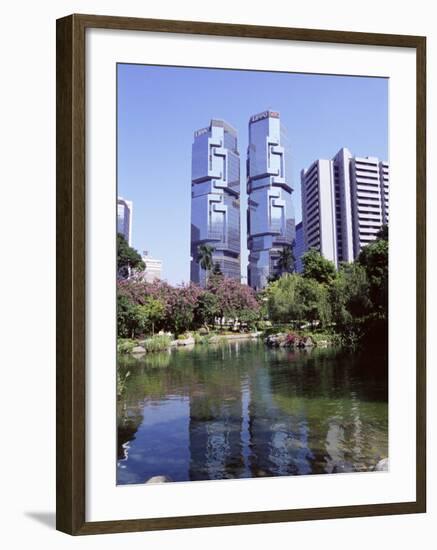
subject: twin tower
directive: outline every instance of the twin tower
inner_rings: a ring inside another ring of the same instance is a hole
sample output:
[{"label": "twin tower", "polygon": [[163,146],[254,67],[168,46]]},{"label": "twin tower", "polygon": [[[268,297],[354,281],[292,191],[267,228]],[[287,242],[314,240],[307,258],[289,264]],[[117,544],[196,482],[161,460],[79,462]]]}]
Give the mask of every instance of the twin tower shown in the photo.
[{"label": "twin tower", "polygon": [[[198,252],[201,245],[209,245],[212,249],[212,260],[214,265],[218,264],[222,273],[226,276],[241,281],[240,192],[240,161],[236,130],[225,121],[213,119],[208,127],[195,131],[192,150],[191,248],[191,281],[205,286],[207,272],[202,267],[202,259]],[[249,142],[247,154],[247,244],[249,251],[248,284],[256,290],[266,286],[269,277],[277,273],[279,269],[278,262],[283,249],[292,247],[295,236],[295,223],[292,197],[290,153],[284,129],[281,125],[279,112],[269,110],[251,117],[249,123]]]}]

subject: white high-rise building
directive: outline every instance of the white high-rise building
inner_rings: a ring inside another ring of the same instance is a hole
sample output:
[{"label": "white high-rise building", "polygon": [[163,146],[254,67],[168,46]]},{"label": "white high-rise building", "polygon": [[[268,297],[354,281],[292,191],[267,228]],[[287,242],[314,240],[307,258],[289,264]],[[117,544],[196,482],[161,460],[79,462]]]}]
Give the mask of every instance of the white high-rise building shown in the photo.
[{"label": "white high-rise building", "polygon": [[148,255],[148,251],[143,251],[142,259],[145,265],[144,274],[144,280],[147,282],[152,282],[156,280],[160,280],[162,276],[162,260],[156,259]]},{"label": "white high-rise building", "polygon": [[[356,258],[362,247],[375,240],[377,234],[384,222],[384,218],[383,211],[386,205],[388,212],[388,169],[386,183],[381,178],[382,163],[376,157],[356,157],[351,159],[350,170],[351,178],[352,200],[352,208],[354,224],[354,253]],[[387,189],[387,200],[385,197],[385,189]]]},{"label": "white high-rise building", "polygon": [[362,247],[374,240],[382,225],[388,223],[389,201],[389,164],[374,157],[353,157],[348,149],[343,148],[330,160],[318,159],[308,169],[301,172],[302,203],[302,215],[304,251],[314,248],[337,266],[342,262],[351,262],[357,257]]},{"label": "white high-rise building", "polygon": [[130,246],[132,246],[132,227],[133,205],[132,201],[127,200],[121,197],[118,197],[117,204],[117,233],[122,234]]}]

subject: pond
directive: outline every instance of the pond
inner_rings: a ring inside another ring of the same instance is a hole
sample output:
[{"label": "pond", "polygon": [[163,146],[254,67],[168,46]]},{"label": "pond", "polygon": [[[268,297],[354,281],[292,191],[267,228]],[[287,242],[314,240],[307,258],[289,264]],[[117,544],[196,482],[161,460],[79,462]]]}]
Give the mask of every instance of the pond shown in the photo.
[{"label": "pond", "polygon": [[217,345],[197,345],[191,349],[177,349],[164,353],[147,354],[140,359],[125,356],[119,357],[119,370],[126,387],[118,401],[117,421],[118,435],[117,484],[136,484],[145,482],[154,476],[167,476],[171,481],[208,480],[366,471],[372,470],[378,461],[388,455],[388,379],[387,358],[366,353],[359,354],[333,348],[301,350],[267,349],[261,341],[241,341]]}]

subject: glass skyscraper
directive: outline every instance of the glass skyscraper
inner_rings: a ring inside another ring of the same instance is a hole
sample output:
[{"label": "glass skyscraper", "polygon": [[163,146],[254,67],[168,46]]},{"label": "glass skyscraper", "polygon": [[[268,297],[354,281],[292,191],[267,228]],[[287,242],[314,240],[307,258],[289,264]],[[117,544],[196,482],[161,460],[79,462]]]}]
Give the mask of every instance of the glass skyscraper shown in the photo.
[{"label": "glass skyscraper", "polygon": [[130,247],[132,244],[132,225],[133,205],[132,201],[127,200],[121,197],[118,197],[117,202],[117,233],[122,234]]},{"label": "glass skyscraper", "polygon": [[290,163],[291,159],[290,150],[284,127],[281,124],[279,113],[269,110],[252,116],[249,122],[249,141],[247,161],[248,222],[248,247],[249,251],[248,284],[255,289],[266,287],[269,277],[278,274],[278,260],[283,249],[292,247],[295,235],[295,220],[292,199],[291,170]]},{"label": "glass skyscraper", "polygon": [[207,274],[200,264],[199,246],[205,244],[213,248],[212,259],[214,265],[218,264],[223,275],[241,281],[240,252],[240,160],[238,149],[236,130],[225,121],[213,119],[208,127],[195,131],[192,149],[191,250],[191,281],[205,286]]}]

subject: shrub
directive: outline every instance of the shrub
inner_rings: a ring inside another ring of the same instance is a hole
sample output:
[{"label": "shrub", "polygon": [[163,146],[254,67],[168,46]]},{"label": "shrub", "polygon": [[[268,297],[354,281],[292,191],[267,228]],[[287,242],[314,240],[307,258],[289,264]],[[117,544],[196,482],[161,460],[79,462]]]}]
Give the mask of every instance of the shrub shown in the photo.
[{"label": "shrub", "polygon": [[167,335],[158,335],[147,339],[142,342],[142,344],[146,351],[149,352],[163,351],[169,349],[171,344],[171,337]]},{"label": "shrub", "polygon": [[125,354],[128,353],[137,345],[135,341],[131,339],[127,338],[121,338],[117,339],[117,352],[121,354]]}]

